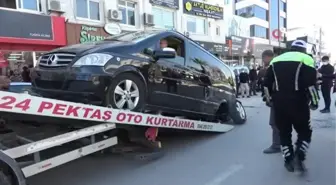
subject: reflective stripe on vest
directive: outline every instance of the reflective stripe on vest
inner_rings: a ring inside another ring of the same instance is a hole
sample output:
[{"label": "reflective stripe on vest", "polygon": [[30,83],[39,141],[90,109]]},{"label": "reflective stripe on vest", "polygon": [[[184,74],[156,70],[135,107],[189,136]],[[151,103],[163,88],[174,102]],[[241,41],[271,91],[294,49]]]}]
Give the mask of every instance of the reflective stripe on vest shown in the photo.
[{"label": "reflective stripe on vest", "polygon": [[283,54],[274,58],[270,63],[270,65],[272,65],[274,75],[275,83],[276,87],[275,87],[278,92],[279,90],[279,88],[277,79],[273,64],[277,63],[278,62],[300,62],[300,63],[297,68],[295,76],[295,90],[298,91],[299,89],[298,81],[299,75],[302,65],[306,65],[307,66],[315,69],[315,63],[313,59],[313,58],[306,54],[299,52],[287,52]]}]

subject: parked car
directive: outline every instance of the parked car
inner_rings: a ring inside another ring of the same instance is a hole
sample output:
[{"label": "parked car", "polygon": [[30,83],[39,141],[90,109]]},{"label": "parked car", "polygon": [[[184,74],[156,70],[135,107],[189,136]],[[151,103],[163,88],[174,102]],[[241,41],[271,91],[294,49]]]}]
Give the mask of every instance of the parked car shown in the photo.
[{"label": "parked car", "polygon": [[[194,41],[175,31],[152,30],[127,33],[111,37],[103,41],[68,46],[54,50],[41,56],[37,65],[32,74],[32,90],[44,97],[108,106],[118,109],[126,109],[134,111],[151,112],[158,112],[169,115],[180,116],[193,119],[214,120],[220,119],[225,122],[232,118],[237,125],[246,122],[246,113],[241,103],[235,98],[235,83],[233,71],[221,61]],[[159,44],[163,40],[167,41],[168,47],[161,49]]]},{"label": "parked car", "polygon": [[11,82],[8,90],[9,92],[20,93],[29,93],[31,90],[31,83],[27,82]]},{"label": "parked car", "polygon": [[244,70],[245,70],[249,72],[249,68],[247,66],[243,66],[239,65],[240,66],[235,66],[230,68],[235,72],[238,72],[239,75],[241,71]]}]

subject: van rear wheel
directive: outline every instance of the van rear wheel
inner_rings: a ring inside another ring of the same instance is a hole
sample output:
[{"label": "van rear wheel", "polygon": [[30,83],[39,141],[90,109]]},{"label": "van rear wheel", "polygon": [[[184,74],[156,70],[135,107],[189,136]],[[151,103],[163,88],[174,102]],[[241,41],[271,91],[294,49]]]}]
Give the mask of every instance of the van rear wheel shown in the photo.
[{"label": "van rear wheel", "polygon": [[232,105],[229,110],[230,112],[230,116],[235,124],[243,124],[247,121],[247,117],[246,112],[244,107],[240,101],[236,100],[235,104]]}]

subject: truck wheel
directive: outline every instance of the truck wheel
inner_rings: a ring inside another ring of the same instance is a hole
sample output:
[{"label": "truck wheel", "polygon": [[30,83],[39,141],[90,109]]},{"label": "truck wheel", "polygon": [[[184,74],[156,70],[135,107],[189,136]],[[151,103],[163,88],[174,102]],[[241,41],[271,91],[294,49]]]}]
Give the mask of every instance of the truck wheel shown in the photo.
[{"label": "truck wheel", "polygon": [[112,106],[112,108],[129,110],[136,111],[140,111],[143,109],[145,102],[145,96],[146,88],[144,84],[141,79],[137,75],[130,73],[124,73],[119,75],[113,79],[111,84],[106,95],[106,103],[107,107],[108,105]]},{"label": "truck wheel", "polygon": [[231,106],[231,107],[229,111],[230,111],[230,116],[235,124],[244,124],[246,122],[247,118],[246,112],[245,109],[240,101],[236,100],[235,104]]},{"label": "truck wheel", "polygon": [[9,177],[5,175],[1,170],[0,172],[0,185],[12,185]]}]

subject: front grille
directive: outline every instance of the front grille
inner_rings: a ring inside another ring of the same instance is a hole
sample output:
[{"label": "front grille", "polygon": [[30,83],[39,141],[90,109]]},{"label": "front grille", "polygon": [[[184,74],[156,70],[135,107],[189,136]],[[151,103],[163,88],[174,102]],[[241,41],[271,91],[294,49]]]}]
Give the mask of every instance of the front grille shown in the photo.
[{"label": "front grille", "polygon": [[42,55],[39,62],[39,66],[49,68],[54,68],[65,67],[69,65],[75,57],[76,56],[75,54],[65,53],[54,53],[50,54]]},{"label": "front grille", "polygon": [[44,89],[53,89],[60,90],[62,87],[63,86],[63,82],[57,81],[47,81],[36,79],[35,81],[36,87]]}]

